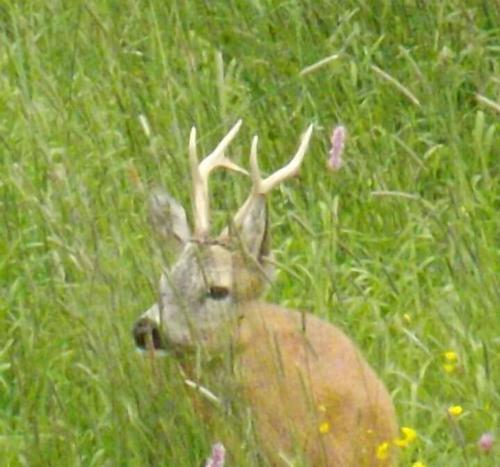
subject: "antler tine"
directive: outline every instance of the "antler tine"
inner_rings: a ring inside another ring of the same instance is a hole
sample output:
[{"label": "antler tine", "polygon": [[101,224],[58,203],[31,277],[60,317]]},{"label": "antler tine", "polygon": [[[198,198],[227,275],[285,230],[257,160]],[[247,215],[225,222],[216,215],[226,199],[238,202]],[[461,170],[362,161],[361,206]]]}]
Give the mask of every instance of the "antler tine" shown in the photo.
[{"label": "antler tine", "polygon": [[199,163],[197,154],[196,143],[196,130],[194,126],[191,130],[189,144],[189,154],[193,184],[193,209],[195,228],[195,235],[202,238],[208,234],[209,228],[209,210],[208,179],[211,172],[215,169],[221,167],[248,175],[248,172],[231,161],[224,155],[224,151],[235,137],[241,126],[242,122],[241,118],[232,128],[220,142],[214,150]]},{"label": "antler tine", "polygon": [[302,138],[301,143],[295,155],[289,163],[263,180],[261,177],[258,164],[257,153],[258,136],[253,137],[250,156],[250,163],[252,183],[251,193],[234,218],[234,225],[240,225],[247,212],[248,209],[255,197],[269,193],[272,189],[285,180],[294,176],[298,173],[309,144],[313,129],[313,124],[311,124],[306,131]]}]

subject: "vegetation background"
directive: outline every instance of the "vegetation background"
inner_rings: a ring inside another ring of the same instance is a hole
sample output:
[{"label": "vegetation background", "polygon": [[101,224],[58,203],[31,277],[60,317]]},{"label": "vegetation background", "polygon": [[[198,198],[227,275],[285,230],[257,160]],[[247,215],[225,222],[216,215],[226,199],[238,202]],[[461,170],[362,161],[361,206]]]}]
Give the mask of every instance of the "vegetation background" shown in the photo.
[{"label": "vegetation background", "polygon": [[[358,344],[393,393],[401,425],[415,429],[419,438],[402,452],[402,465],[453,466],[499,466],[498,445],[487,455],[476,444],[485,431],[499,435],[500,318],[499,185],[500,10],[496,1],[443,0],[439,1],[204,1],[73,0],[0,2],[0,464],[8,466],[200,466],[209,454],[215,437],[195,415],[176,365],[167,358],[158,372],[133,351],[131,324],[154,300],[164,254],[147,225],[146,203],[151,188],[162,184],[185,205],[189,205],[187,143],[190,126],[197,125],[201,152],[208,152],[240,116],[245,125],[232,147],[231,157],[246,165],[251,135],[260,134],[261,165],[266,173],[285,163],[296,148],[302,131],[313,121],[317,127],[300,178],[287,184],[271,196],[274,244],[281,268],[268,299],[292,307],[308,310],[342,327]],[[249,182],[223,173],[215,175],[213,198],[219,224],[244,199]],[[342,169],[335,174],[325,170],[331,129],[341,122],[350,132]],[[231,465],[255,465],[255,446],[247,444]],[[450,406],[461,406],[461,416],[449,415]]]}]

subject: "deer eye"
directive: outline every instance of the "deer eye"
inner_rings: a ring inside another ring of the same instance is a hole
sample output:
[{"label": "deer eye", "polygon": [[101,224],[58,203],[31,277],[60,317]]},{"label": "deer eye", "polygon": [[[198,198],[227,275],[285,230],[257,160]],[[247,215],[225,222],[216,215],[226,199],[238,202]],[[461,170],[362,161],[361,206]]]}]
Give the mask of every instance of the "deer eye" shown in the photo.
[{"label": "deer eye", "polygon": [[210,298],[216,300],[221,300],[227,298],[229,295],[229,289],[225,287],[219,286],[211,286],[208,291],[207,294],[208,298]]}]

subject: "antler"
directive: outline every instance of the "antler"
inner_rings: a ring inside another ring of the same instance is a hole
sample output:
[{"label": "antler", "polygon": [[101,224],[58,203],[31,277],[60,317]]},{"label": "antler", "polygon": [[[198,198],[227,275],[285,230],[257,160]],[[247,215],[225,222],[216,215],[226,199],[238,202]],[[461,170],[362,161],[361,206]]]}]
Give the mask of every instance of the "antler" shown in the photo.
[{"label": "antler", "polygon": [[313,129],[313,124],[311,124],[303,136],[298,150],[290,162],[279,170],[264,179],[261,178],[257,157],[257,149],[258,137],[254,136],[251,147],[250,162],[252,184],[252,188],[250,194],[244,203],[238,211],[234,218],[234,224],[239,227],[246,215],[248,210],[254,199],[260,195],[267,195],[272,189],[285,180],[294,176],[298,173],[311,137]]},{"label": "antler", "polygon": [[209,207],[208,184],[208,178],[211,172],[218,167],[222,167],[248,175],[248,172],[225,157],[224,152],[238,132],[243,121],[240,119],[220,142],[214,150],[199,163],[197,154],[196,143],[196,127],[191,128],[189,144],[189,154],[193,184],[193,211],[196,237],[203,238],[208,235],[209,227]]}]

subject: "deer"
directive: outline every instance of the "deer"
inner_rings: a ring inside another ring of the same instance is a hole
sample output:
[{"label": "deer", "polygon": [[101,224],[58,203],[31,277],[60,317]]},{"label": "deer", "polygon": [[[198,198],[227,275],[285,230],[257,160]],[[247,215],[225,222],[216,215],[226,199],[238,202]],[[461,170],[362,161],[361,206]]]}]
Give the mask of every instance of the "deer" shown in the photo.
[{"label": "deer", "polygon": [[[278,185],[297,174],[305,156],[313,131],[312,123],[302,136],[297,152],[287,164],[266,178],[261,176],[257,155],[258,136],[252,138],[248,172],[224,155],[243,123],[239,120],[210,154],[198,162],[196,128],[191,129],[188,150],[192,182],[193,232],[182,206],[166,192],[155,192],[151,198],[151,220],[161,238],[177,248],[176,260],[160,277],[158,302],[141,315],[132,328],[136,347],[152,352],[170,351],[182,361],[184,375],[194,375],[193,359],[181,360],[183,356],[201,349],[209,355],[231,352],[231,367],[239,383],[235,386],[250,411],[258,445],[268,466],[292,465],[329,466],[343,467],[392,466],[398,461],[392,443],[397,436],[398,428],[394,406],[387,389],[350,338],[336,326],[314,315],[265,302],[262,298],[272,278],[275,262],[272,257],[266,196]],[[225,169],[249,176],[252,184],[248,197],[219,235],[210,235],[208,178],[215,169]],[[216,397],[206,389],[205,394]]]}]

